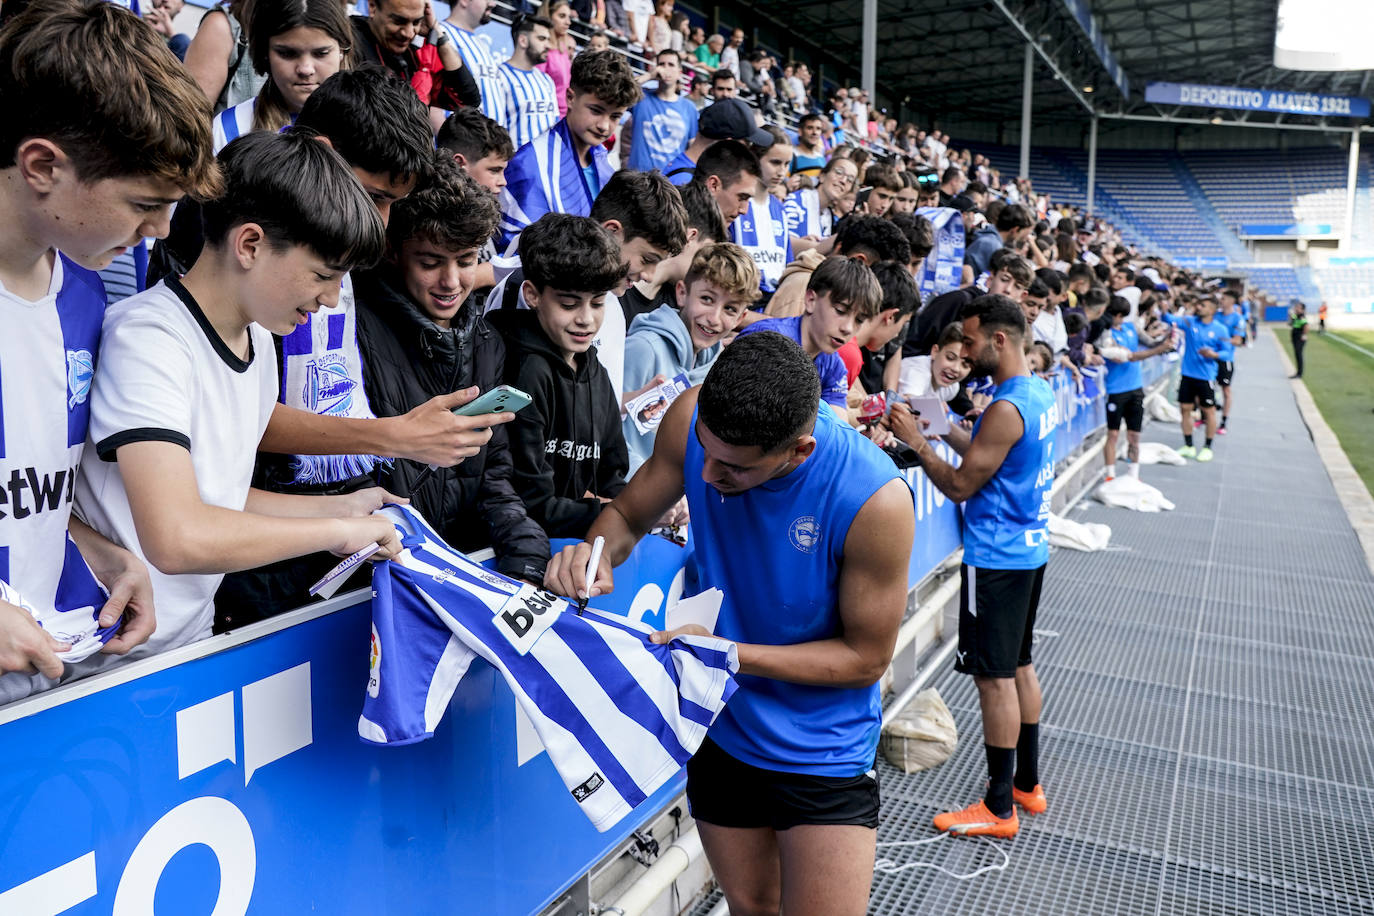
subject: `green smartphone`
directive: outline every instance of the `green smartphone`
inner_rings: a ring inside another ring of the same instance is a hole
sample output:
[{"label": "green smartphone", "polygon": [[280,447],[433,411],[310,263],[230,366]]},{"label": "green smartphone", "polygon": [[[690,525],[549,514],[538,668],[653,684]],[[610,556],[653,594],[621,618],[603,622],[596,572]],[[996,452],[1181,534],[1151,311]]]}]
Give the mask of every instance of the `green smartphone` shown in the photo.
[{"label": "green smartphone", "polygon": [[451,411],[456,415],[465,416],[480,416],[486,414],[506,412],[516,412],[532,403],[532,398],[526,393],[508,385],[501,385],[482,394],[470,402]]}]

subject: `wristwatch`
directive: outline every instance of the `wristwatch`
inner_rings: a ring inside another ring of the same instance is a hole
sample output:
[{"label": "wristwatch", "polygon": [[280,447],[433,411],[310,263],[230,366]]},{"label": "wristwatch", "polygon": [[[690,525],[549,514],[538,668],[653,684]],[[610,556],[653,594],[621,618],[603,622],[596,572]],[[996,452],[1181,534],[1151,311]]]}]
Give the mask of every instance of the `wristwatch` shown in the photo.
[{"label": "wristwatch", "polygon": [[428,39],[428,43],[437,48],[450,41],[450,36],[447,31],[440,25],[436,24],[429,34]]}]

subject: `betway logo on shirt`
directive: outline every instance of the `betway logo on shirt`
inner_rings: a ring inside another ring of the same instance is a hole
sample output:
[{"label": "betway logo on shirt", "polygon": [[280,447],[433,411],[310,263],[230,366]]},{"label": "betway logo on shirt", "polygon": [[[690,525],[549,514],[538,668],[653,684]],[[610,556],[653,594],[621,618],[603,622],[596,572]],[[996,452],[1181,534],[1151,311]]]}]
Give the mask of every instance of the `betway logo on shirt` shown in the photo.
[{"label": "betway logo on shirt", "polygon": [[7,478],[0,476],[0,519],[10,518],[21,519],[47,511],[56,511],[72,502],[76,469],[71,467],[46,472],[33,467],[11,469]]}]

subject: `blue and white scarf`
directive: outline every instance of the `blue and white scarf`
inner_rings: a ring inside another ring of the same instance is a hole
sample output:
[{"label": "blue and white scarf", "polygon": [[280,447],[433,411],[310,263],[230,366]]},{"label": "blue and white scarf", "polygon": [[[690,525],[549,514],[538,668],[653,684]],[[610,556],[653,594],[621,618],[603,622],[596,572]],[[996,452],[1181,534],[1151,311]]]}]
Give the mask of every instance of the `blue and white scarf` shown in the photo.
[{"label": "blue and white scarf", "polygon": [[[500,197],[502,216],[497,235],[497,250],[509,256],[515,253],[516,243],[522,230],[549,211],[589,217],[596,193],[588,184],[576,155],[574,143],[564,119],[519,150],[506,168],[507,185]],[[614,172],[604,147],[599,145],[591,148],[590,155],[597,177],[598,190],[610,179]]]},{"label": "blue and white scarf", "polygon": [[931,221],[935,234],[935,246],[929,255],[924,259],[921,270],[916,279],[923,302],[935,296],[959,288],[962,278],[965,238],[962,214],[953,208],[922,208],[916,212]]},{"label": "blue and white scarf", "polygon": [[[287,406],[309,411],[318,415],[366,419],[375,418],[365,395],[361,358],[357,342],[356,319],[351,278],[345,274],[337,307],[312,314],[309,322],[282,338],[282,379],[281,402]],[[388,460],[370,455],[297,455],[291,461],[296,483],[306,485],[332,484],[370,473],[379,463],[386,464]]]}]

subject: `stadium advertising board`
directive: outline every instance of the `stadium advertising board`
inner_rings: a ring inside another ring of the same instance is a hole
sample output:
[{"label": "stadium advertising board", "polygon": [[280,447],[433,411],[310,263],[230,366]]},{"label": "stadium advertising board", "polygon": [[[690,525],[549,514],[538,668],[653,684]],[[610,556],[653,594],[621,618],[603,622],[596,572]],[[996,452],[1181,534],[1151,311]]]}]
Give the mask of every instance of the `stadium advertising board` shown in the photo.
[{"label": "stadium advertising board", "polygon": [[1371,104],[1367,98],[1300,92],[1164,82],[1151,82],[1146,85],[1145,101],[1158,104],[1271,112],[1277,114],[1295,114],[1328,117],[1368,118]]}]

